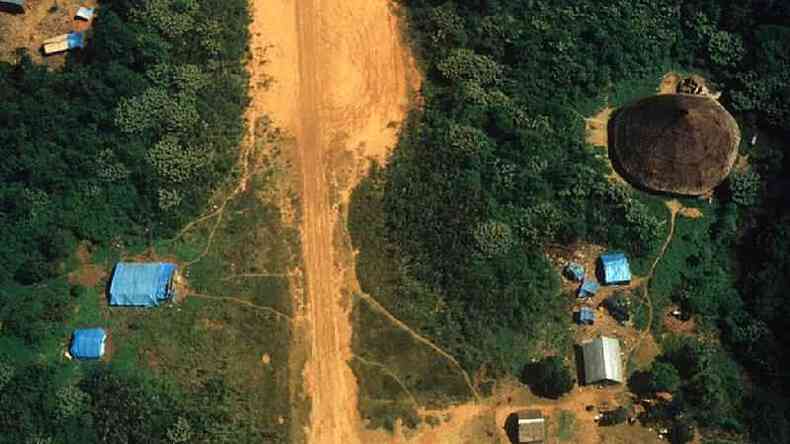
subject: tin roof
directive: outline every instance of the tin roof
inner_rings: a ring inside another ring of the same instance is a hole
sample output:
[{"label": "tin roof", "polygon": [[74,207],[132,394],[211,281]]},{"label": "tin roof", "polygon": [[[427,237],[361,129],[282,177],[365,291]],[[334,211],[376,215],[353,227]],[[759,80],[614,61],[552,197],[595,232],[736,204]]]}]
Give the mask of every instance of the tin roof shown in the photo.
[{"label": "tin roof", "polygon": [[588,384],[604,381],[608,381],[620,383],[624,382],[619,340],[612,338],[602,336],[592,340],[582,343],[582,347],[584,366],[585,382]]},{"label": "tin roof", "polygon": [[518,430],[519,442],[520,444],[533,443],[542,443],[545,439],[545,421],[542,414],[539,410],[526,410],[518,412]]}]

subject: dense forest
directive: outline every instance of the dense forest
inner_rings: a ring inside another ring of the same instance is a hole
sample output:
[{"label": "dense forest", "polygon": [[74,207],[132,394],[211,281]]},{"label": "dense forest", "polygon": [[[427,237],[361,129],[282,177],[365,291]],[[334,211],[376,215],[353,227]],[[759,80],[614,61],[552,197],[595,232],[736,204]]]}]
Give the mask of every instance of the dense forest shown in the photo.
[{"label": "dense forest", "polygon": [[[567,326],[557,272],[542,253],[548,246],[590,242],[629,253],[640,275],[666,235],[666,212],[659,198],[609,181],[605,151],[584,144],[584,119],[608,103],[613,106],[653,93],[662,75],[670,69],[703,74],[722,95],[721,102],[737,118],[743,134],[740,150],[750,163],[718,188],[711,202],[686,199],[687,204],[703,208],[706,221],[684,225],[649,289],[656,299],[676,303],[694,316],[704,333],[695,338],[667,340],[651,374],[656,386],[676,393],[665,415],[700,425],[708,442],[788,442],[790,438],[786,351],[790,343],[784,320],[790,313],[782,298],[790,283],[790,200],[790,158],[785,156],[790,120],[787,92],[790,85],[790,5],[773,1],[663,0],[596,1],[486,0],[403,0],[409,33],[425,76],[419,101],[386,168],[373,165],[369,180],[360,187],[358,207],[350,210],[351,231],[375,230],[387,239],[384,248],[398,261],[390,295],[376,282],[364,284],[365,262],[361,264],[363,288],[386,301],[388,308],[451,351],[470,370],[488,369],[516,375],[529,357],[538,357],[564,335],[554,334]],[[379,205],[384,217],[372,217],[361,208]],[[364,251],[365,234],[355,240]]]},{"label": "dense forest", "polygon": [[243,64],[247,49],[248,4],[241,0],[117,0],[102,2],[88,47],[68,55],[64,69],[52,70],[37,64],[21,49],[16,63],[0,63],[0,154],[4,160],[0,169],[0,377],[0,443],[245,442],[235,429],[226,402],[229,391],[221,379],[211,381],[188,396],[175,384],[100,364],[78,367],[47,358],[66,335],[64,320],[75,312],[75,301],[85,288],[70,287],[63,273],[65,259],[74,253],[79,241],[99,245],[142,245],[167,236],[204,209],[210,192],[230,176],[244,129],[242,115],[247,102],[247,76]]},{"label": "dense forest", "polygon": [[[674,302],[693,315],[704,333],[692,338],[672,337],[662,343],[662,353],[648,373],[648,389],[672,391],[674,401],[655,414],[701,427],[707,442],[790,443],[790,389],[787,373],[790,332],[783,328],[790,311],[783,299],[790,284],[790,156],[786,156],[790,122],[790,5],[772,0],[474,0],[401,0],[424,78],[419,105],[404,126],[398,146],[386,168],[374,167],[362,188],[382,210],[383,219],[370,219],[351,209],[351,232],[374,230],[386,238],[388,251],[397,259],[395,286],[388,308],[453,354],[466,369],[518,375],[528,358],[559,348],[567,322],[558,273],[542,252],[550,246],[589,242],[628,252],[639,275],[658,250],[666,230],[662,203],[654,196],[609,182],[606,152],[584,144],[584,118],[608,103],[616,106],[654,90],[656,81],[669,69],[699,72],[724,93],[721,100],[740,123],[749,169],[734,174],[717,190],[712,203],[696,202],[705,212],[704,221],[679,223],[678,232],[649,290],[655,299]],[[67,334],[63,326],[83,288],[71,287],[63,275],[64,263],[80,243],[137,245],[168,236],[202,210],[211,191],[234,173],[233,159],[244,130],[242,115],[246,102],[247,3],[241,0],[116,0],[103,2],[89,47],[69,55],[64,69],[53,71],[36,64],[22,51],[15,63],[0,63],[0,226],[0,443],[243,442],[252,435],[233,426],[233,414],[227,410],[228,386],[215,378],[187,393],[177,383],[99,363],[78,368],[47,358]]]}]

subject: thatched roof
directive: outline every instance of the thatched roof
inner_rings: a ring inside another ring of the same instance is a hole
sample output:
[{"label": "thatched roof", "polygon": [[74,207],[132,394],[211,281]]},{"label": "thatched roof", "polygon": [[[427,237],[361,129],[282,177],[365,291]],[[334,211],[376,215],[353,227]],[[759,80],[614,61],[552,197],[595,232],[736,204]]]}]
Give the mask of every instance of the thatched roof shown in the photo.
[{"label": "thatched roof", "polygon": [[724,180],[729,173],[736,159],[740,133],[734,118],[713,98],[683,94],[666,94],[644,98],[617,111],[608,127],[610,155],[616,166],[626,179],[640,186],[657,191],[686,195],[705,194]]}]

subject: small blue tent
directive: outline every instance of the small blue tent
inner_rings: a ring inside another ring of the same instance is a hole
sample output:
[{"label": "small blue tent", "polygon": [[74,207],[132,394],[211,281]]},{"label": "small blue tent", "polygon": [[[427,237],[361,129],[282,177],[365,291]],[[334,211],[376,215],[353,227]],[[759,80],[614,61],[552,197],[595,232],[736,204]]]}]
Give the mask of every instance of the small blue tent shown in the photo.
[{"label": "small blue tent", "polygon": [[579,264],[574,262],[570,262],[565,268],[565,273],[566,277],[572,280],[577,282],[581,282],[584,278],[585,274],[585,270],[583,266]]},{"label": "small blue tent", "polygon": [[105,343],[107,336],[105,331],[101,328],[93,328],[89,329],[79,329],[74,332],[72,342],[70,349],[70,354],[77,359],[98,359],[102,357],[104,353]]},{"label": "small blue tent", "polygon": [[617,253],[609,253],[602,255],[600,259],[601,263],[604,284],[609,285],[626,284],[630,282],[631,278],[630,266],[627,258],[624,254],[619,252]]},{"label": "small blue tent", "polygon": [[147,307],[158,306],[161,302],[173,297],[171,286],[172,278],[176,269],[176,265],[169,263],[127,263],[121,262],[116,265],[109,292],[110,300],[110,305],[131,306],[143,306]]},{"label": "small blue tent", "polygon": [[588,307],[581,307],[577,315],[577,322],[580,324],[584,324],[591,325],[594,323],[595,315],[594,311]]},{"label": "small blue tent", "polygon": [[579,289],[578,294],[578,298],[586,298],[593,297],[597,292],[600,286],[596,282],[589,280],[585,279]]}]

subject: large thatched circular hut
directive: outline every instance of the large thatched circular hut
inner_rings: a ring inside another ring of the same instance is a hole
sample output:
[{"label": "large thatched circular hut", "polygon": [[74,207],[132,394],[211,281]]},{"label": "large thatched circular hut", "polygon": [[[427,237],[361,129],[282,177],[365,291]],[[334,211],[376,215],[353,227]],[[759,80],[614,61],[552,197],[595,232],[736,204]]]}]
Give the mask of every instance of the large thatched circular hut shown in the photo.
[{"label": "large thatched circular hut", "polygon": [[612,160],[626,179],[642,187],[657,191],[686,195],[699,195],[709,192],[726,178],[734,164],[740,139],[740,132],[734,119],[715,99],[705,96],[682,94],[664,94],[641,99],[617,111],[608,126],[609,147]]}]

